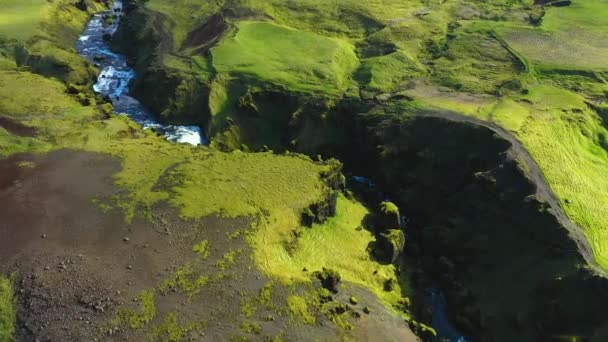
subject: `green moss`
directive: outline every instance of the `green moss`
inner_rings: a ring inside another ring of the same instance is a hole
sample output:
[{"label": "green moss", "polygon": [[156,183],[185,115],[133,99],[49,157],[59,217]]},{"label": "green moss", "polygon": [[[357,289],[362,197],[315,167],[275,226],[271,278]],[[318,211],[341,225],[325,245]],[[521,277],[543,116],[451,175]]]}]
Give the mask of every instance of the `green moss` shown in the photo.
[{"label": "green moss", "polygon": [[231,250],[227,252],[222,256],[222,257],[216,264],[216,266],[222,270],[225,270],[234,266],[236,263],[238,255],[242,253],[242,251],[240,250]]},{"label": "green moss", "polygon": [[273,282],[269,282],[266,284],[260,289],[258,297],[258,302],[262,305],[266,306],[267,308],[272,307],[273,304],[272,299],[274,292],[274,284]]},{"label": "green moss", "polygon": [[15,330],[16,313],[15,308],[15,298],[13,292],[12,282],[9,278],[0,277],[0,341],[11,341]]},{"label": "green moss", "polygon": [[[225,41],[212,50],[214,68],[221,73],[232,73],[255,77],[260,80],[272,82],[296,91],[319,92],[336,95],[344,91],[348,85],[349,76],[359,63],[351,45],[346,42],[266,22],[252,22],[239,22],[236,36]],[[314,54],[309,53],[314,50]]]},{"label": "green moss", "polygon": [[193,252],[197,253],[203,260],[206,260],[209,256],[209,244],[208,240],[204,240],[197,244],[193,247]]},{"label": "green moss", "polygon": [[180,324],[178,316],[175,312],[169,312],[161,323],[152,327],[149,336],[152,341],[173,342],[178,342],[183,340],[189,332],[200,328],[200,324],[194,323],[189,323],[185,325]]},{"label": "green moss", "polygon": [[405,242],[405,238],[403,232],[400,230],[394,229],[390,229],[383,233],[383,236],[395,246],[399,246],[404,244]]},{"label": "green moss", "polygon": [[209,281],[209,276],[200,274],[197,272],[192,264],[188,263],[177,270],[167,279],[163,281],[159,287],[159,291],[164,292],[168,291],[170,289],[177,289],[184,293],[190,297],[196,296]]},{"label": "green moss", "polygon": [[403,51],[397,51],[390,54],[383,56],[369,58],[362,61],[361,68],[357,71],[356,78],[362,85],[367,87],[371,90],[382,92],[389,92],[394,90],[401,82],[405,82],[409,79],[422,76],[426,73],[423,67]]},{"label": "green moss", "polygon": [[[229,217],[255,215],[262,210],[271,211],[276,208],[286,208],[285,203],[298,207],[303,207],[321,195],[323,186],[319,179],[318,174],[329,167],[322,165],[314,165],[308,158],[297,156],[279,156],[269,153],[246,154],[238,151],[229,154],[221,153],[199,154],[190,159],[188,163],[181,164],[172,170],[172,174],[179,181],[173,189],[175,196],[169,201],[182,209],[182,215],[187,218],[199,218],[214,213]],[[207,169],[205,173],[198,172],[203,169]],[[292,179],[300,179],[295,184]],[[238,174],[232,171],[239,169]]]},{"label": "green moss", "polygon": [[[292,244],[288,253],[284,244],[290,233],[286,231],[281,239],[278,230],[265,230],[266,243],[262,249],[268,257],[263,259],[262,270],[285,283],[300,282],[310,282],[309,272],[301,272],[305,268],[311,271],[321,271],[324,267],[336,270],[344,281],[362,286],[370,290],[390,307],[400,300],[402,292],[408,292],[409,288],[402,288],[405,283],[399,283],[397,291],[384,292],[384,280],[395,276],[395,265],[383,265],[372,259],[368,247],[375,240],[374,235],[367,230],[356,231],[357,227],[361,226],[365,217],[369,212],[362,204],[339,195],[337,202],[336,215],[323,224],[315,224],[309,229],[304,229],[302,235]],[[279,227],[284,225],[276,224],[267,227]],[[278,241],[274,244],[268,244],[268,241]]]},{"label": "green moss", "polygon": [[380,207],[381,212],[385,214],[389,214],[399,216],[399,210],[397,206],[394,203],[387,201],[383,202],[381,202]]},{"label": "green moss", "polygon": [[262,328],[260,324],[252,322],[243,322],[240,327],[241,329],[244,333],[253,334],[259,334],[262,332]]},{"label": "green moss", "polygon": [[130,308],[122,308],[118,310],[115,317],[112,322],[113,326],[125,325],[132,329],[136,330],[141,329],[155,318],[157,313],[155,302],[155,295],[154,290],[143,290],[139,295],[136,300],[139,304],[139,309],[135,310]]},{"label": "green moss", "polygon": [[302,297],[294,295],[292,295],[287,298],[287,303],[290,314],[293,319],[298,322],[311,325],[315,324],[316,320],[315,316],[310,312],[306,299]]},{"label": "green moss", "polygon": [[254,315],[257,310],[257,301],[253,298],[243,298],[241,301],[241,311],[246,318],[250,318]]},{"label": "green moss", "polygon": [[34,138],[24,137],[19,137],[7,132],[4,128],[0,127],[0,157],[5,157],[13,154],[27,152],[45,152],[51,149],[51,146],[39,140]]}]

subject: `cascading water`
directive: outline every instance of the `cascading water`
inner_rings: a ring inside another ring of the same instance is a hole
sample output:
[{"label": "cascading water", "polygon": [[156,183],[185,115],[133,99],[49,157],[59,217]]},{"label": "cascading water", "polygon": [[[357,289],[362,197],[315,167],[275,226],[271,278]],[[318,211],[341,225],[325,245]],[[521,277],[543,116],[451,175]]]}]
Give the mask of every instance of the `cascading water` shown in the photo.
[{"label": "cascading water", "polygon": [[[198,126],[182,126],[161,124],[140,102],[129,96],[129,85],[135,76],[135,71],[127,65],[127,61],[125,56],[112,52],[110,47],[105,41],[104,36],[113,35],[118,28],[123,12],[123,6],[122,1],[116,0],[110,10],[95,14],[88,23],[83,33],[76,44],[76,48],[79,53],[102,70],[94,87],[94,91],[108,98],[112,101],[116,113],[126,115],[146,129],[153,129],[163,135],[168,140],[173,142],[188,143],[194,145],[204,144],[208,143],[201,130]],[[111,24],[104,27],[104,16],[116,16]]]}]

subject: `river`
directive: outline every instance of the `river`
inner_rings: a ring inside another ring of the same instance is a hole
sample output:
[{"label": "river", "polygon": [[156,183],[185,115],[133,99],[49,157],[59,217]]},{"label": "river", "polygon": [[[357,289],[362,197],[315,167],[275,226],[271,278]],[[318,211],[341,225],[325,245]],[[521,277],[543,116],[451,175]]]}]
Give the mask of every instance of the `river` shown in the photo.
[{"label": "river", "polygon": [[[104,39],[104,35],[113,35],[118,28],[123,12],[123,6],[122,1],[116,0],[109,11],[100,12],[92,16],[76,45],[76,50],[89,61],[97,66],[101,71],[94,86],[94,91],[110,99],[116,113],[126,115],[146,129],[152,129],[161,134],[169,141],[197,145],[201,144],[206,145],[208,142],[200,128],[196,126],[165,125],[158,121],[150,111],[138,101],[129,95],[129,84],[135,77],[135,72],[127,63],[127,58],[123,55],[113,52],[109,45]],[[104,27],[104,17],[108,15],[115,15],[116,19],[111,24]]]}]

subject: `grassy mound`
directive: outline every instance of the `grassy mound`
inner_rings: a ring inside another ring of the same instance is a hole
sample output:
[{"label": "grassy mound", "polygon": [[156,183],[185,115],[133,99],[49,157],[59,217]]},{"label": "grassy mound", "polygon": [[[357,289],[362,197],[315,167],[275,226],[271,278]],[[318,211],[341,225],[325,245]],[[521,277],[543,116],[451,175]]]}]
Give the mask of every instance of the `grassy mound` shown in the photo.
[{"label": "grassy mound", "polygon": [[230,73],[243,75],[285,86],[290,90],[308,92],[313,91],[336,95],[344,91],[348,85],[349,76],[358,64],[356,56],[352,48],[347,42],[266,22],[239,22],[236,36],[223,42],[212,51],[214,68],[221,73]]}]

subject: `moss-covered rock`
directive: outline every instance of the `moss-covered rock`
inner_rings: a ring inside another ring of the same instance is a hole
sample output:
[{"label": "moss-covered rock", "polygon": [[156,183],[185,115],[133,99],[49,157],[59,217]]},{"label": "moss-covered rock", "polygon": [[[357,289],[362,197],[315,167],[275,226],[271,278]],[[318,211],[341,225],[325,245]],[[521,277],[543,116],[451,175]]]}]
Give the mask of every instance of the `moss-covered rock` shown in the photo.
[{"label": "moss-covered rock", "polygon": [[313,277],[314,276],[321,281],[321,285],[326,289],[330,290],[334,293],[337,293],[339,289],[339,285],[341,281],[341,276],[337,271],[323,267],[322,271],[318,271],[313,273]]},{"label": "moss-covered rock", "polygon": [[301,219],[302,225],[310,227],[315,223],[324,223],[329,218],[335,216],[336,210],[337,199],[340,191],[344,190],[345,186],[345,176],[341,173],[342,169],[342,164],[336,160],[332,159],[324,163],[332,166],[331,168],[321,174],[321,177],[328,188],[324,197],[321,201],[312,204],[302,212]]},{"label": "moss-covered rock", "polygon": [[393,202],[388,201],[384,201],[380,203],[380,212],[378,222],[378,227],[381,232],[388,229],[401,229],[401,221],[399,209]]},{"label": "moss-covered rock", "polygon": [[393,263],[397,260],[399,256],[403,253],[405,246],[405,236],[403,232],[399,229],[390,229],[378,235],[378,247],[376,252],[381,259],[387,262]]}]

